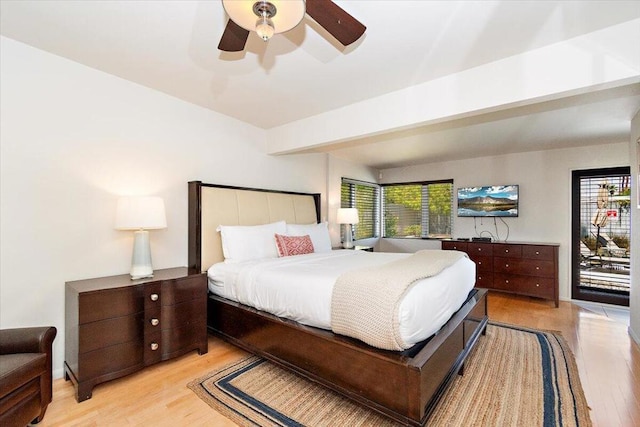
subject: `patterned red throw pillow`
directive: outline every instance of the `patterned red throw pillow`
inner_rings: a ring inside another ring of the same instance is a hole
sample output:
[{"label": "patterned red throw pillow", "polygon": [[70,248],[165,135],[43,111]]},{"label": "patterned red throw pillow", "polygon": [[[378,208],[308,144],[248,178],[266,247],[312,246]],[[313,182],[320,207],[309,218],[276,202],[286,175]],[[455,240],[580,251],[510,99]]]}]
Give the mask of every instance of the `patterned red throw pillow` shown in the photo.
[{"label": "patterned red throw pillow", "polygon": [[277,234],[275,235],[279,256],[281,257],[313,253],[314,249],[313,244],[309,235],[299,236],[288,236]]}]

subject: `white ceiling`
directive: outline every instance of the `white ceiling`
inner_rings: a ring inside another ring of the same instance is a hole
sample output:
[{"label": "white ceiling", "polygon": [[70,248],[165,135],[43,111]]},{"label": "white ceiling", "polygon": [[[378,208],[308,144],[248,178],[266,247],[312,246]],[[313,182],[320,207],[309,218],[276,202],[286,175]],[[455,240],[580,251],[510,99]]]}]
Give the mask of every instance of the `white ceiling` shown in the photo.
[{"label": "white ceiling", "polygon": [[[291,32],[277,35],[266,44],[251,33],[244,53],[223,53],[216,49],[227,19],[220,1],[23,1],[0,0],[0,34],[265,129],[279,126],[538,48],[639,18],[640,1],[370,1],[339,0],[335,2],[367,26],[366,34],[354,44],[344,49],[308,16]],[[380,168],[503,153],[576,146],[627,140],[630,120],[640,107],[640,85],[637,81],[623,87],[536,106],[384,134],[319,148],[339,157]],[[458,144],[467,140],[463,151]]]}]

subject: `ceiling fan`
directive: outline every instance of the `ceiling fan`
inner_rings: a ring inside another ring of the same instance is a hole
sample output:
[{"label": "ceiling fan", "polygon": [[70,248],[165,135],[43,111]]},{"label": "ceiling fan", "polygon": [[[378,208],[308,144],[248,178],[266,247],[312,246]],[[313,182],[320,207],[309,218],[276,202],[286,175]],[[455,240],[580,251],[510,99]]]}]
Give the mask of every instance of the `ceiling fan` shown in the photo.
[{"label": "ceiling fan", "polygon": [[230,19],[227,24],[218,46],[219,50],[230,52],[238,52],[244,49],[250,31],[255,31],[265,42],[275,34],[286,32],[297,26],[303,19],[305,12],[340,42],[344,46],[351,44],[360,38],[366,29],[364,25],[354,18],[331,0],[222,0],[223,6]]}]

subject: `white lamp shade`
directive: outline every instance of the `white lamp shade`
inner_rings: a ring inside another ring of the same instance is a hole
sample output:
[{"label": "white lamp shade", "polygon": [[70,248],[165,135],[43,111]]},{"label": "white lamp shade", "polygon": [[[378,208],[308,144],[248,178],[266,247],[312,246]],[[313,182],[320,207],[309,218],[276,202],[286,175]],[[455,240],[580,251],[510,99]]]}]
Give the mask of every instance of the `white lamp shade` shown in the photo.
[{"label": "white lamp shade", "polygon": [[340,224],[359,224],[358,210],[355,208],[339,208],[337,215],[337,222]]},{"label": "white lamp shade", "polygon": [[159,197],[122,197],[118,199],[116,213],[116,221],[115,228],[120,230],[143,229],[161,229],[167,227],[164,200]]},{"label": "white lamp shade", "polygon": [[[269,2],[275,6],[276,10],[275,16],[271,18],[274,28],[274,33],[276,34],[288,31],[298,25],[304,17],[306,9],[304,0],[269,0]],[[230,18],[237,24],[247,30],[252,31],[256,31],[256,22],[258,17],[253,10],[253,6],[257,0],[222,0],[223,7]]]}]

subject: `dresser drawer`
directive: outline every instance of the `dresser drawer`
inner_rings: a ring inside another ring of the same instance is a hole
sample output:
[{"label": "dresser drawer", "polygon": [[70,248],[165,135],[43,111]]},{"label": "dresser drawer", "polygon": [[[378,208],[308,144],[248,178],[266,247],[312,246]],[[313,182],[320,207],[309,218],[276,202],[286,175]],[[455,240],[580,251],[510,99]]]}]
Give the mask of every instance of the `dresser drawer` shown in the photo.
[{"label": "dresser drawer", "polygon": [[193,324],[202,325],[206,325],[206,320],[202,324],[202,318],[206,316],[206,298],[201,298],[199,299],[185,302],[171,306],[167,306],[163,307],[161,320],[160,322],[162,330],[180,327]]},{"label": "dresser drawer", "polygon": [[143,351],[144,353],[144,364],[149,365],[158,362],[162,360],[162,354],[164,350],[164,346],[162,336],[162,332],[159,328],[151,332],[144,335]]},{"label": "dresser drawer", "polygon": [[494,246],[493,255],[497,257],[514,258],[522,258],[523,249],[522,245],[516,244],[495,244]]},{"label": "dresser drawer", "polygon": [[478,271],[476,275],[476,282],[475,287],[482,288],[492,288],[493,286],[493,274],[491,271],[485,272]]},{"label": "dresser drawer", "polygon": [[162,294],[163,298],[162,305],[164,306],[173,305],[185,301],[192,300],[198,298],[206,298],[207,291],[206,280],[206,275],[201,274],[186,278],[167,281],[162,281]]},{"label": "dresser drawer", "polygon": [[523,257],[530,259],[537,259],[550,261],[554,261],[554,247],[537,245],[535,246],[531,245],[523,247]]},{"label": "dresser drawer", "polygon": [[493,289],[515,292],[517,289],[520,276],[515,276],[508,274],[501,274],[495,273],[493,283]]},{"label": "dresser drawer", "polygon": [[476,264],[476,271],[479,272],[489,272],[493,271],[493,258],[489,256],[478,256],[476,255],[471,258]]},{"label": "dresser drawer", "polygon": [[141,341],[142,335],[140,326],[144,318],[144,313],[140,312],[133,315],[127,316],[123,316],[105,320],[79,325],[79,348],[82,353],[91,352],[95,350],[131,341]]},{"label": "dresser drawer", "polygon": [[122,371],[134,371],[143,366],[143,350],[138,341],[131,341],[125,343],[119,344],[85,353],[79,360],[77,375],[79,381],[90,379],[102,379],[103,375],[107,379],[117,378]]},{"label": "dresser drawer", "polygon": [[445,250],[456,250],[464,252],[467,252],[468,248],[468,243],[466,242],[452,241],[442,241],[442,249]]},{"label": "dresser drawer", "polygon": [[509,258],[495,257],[494,260],[493,269],[494,273],[500,273],[545,277],[555,277],[555,267],[553,261],[545,261],[525,259],[513,259]]},{"label": "dresser drawer", "polygon": [[144,307],[141,295],[142,288],[138,286],[129,286],[129,287],[96,291],[84,293],[79,296],[79,305],[78,322],[81,324],[117,317],[124,316],[143,311]]},{"label": "dresser drawer", "polygon": [[470,242],[468,245],[468,253],[472,260],[476,255],[481,256],[493,256],[493,247],[494,245],[490,243],[486,243]]},{"label": "dresser drawer", "polygon": [[537,277],[521,277],[518,282],[517,287],[517,291],[521,294],[551,299],[554,298],[555,281],[551,278]]}]

